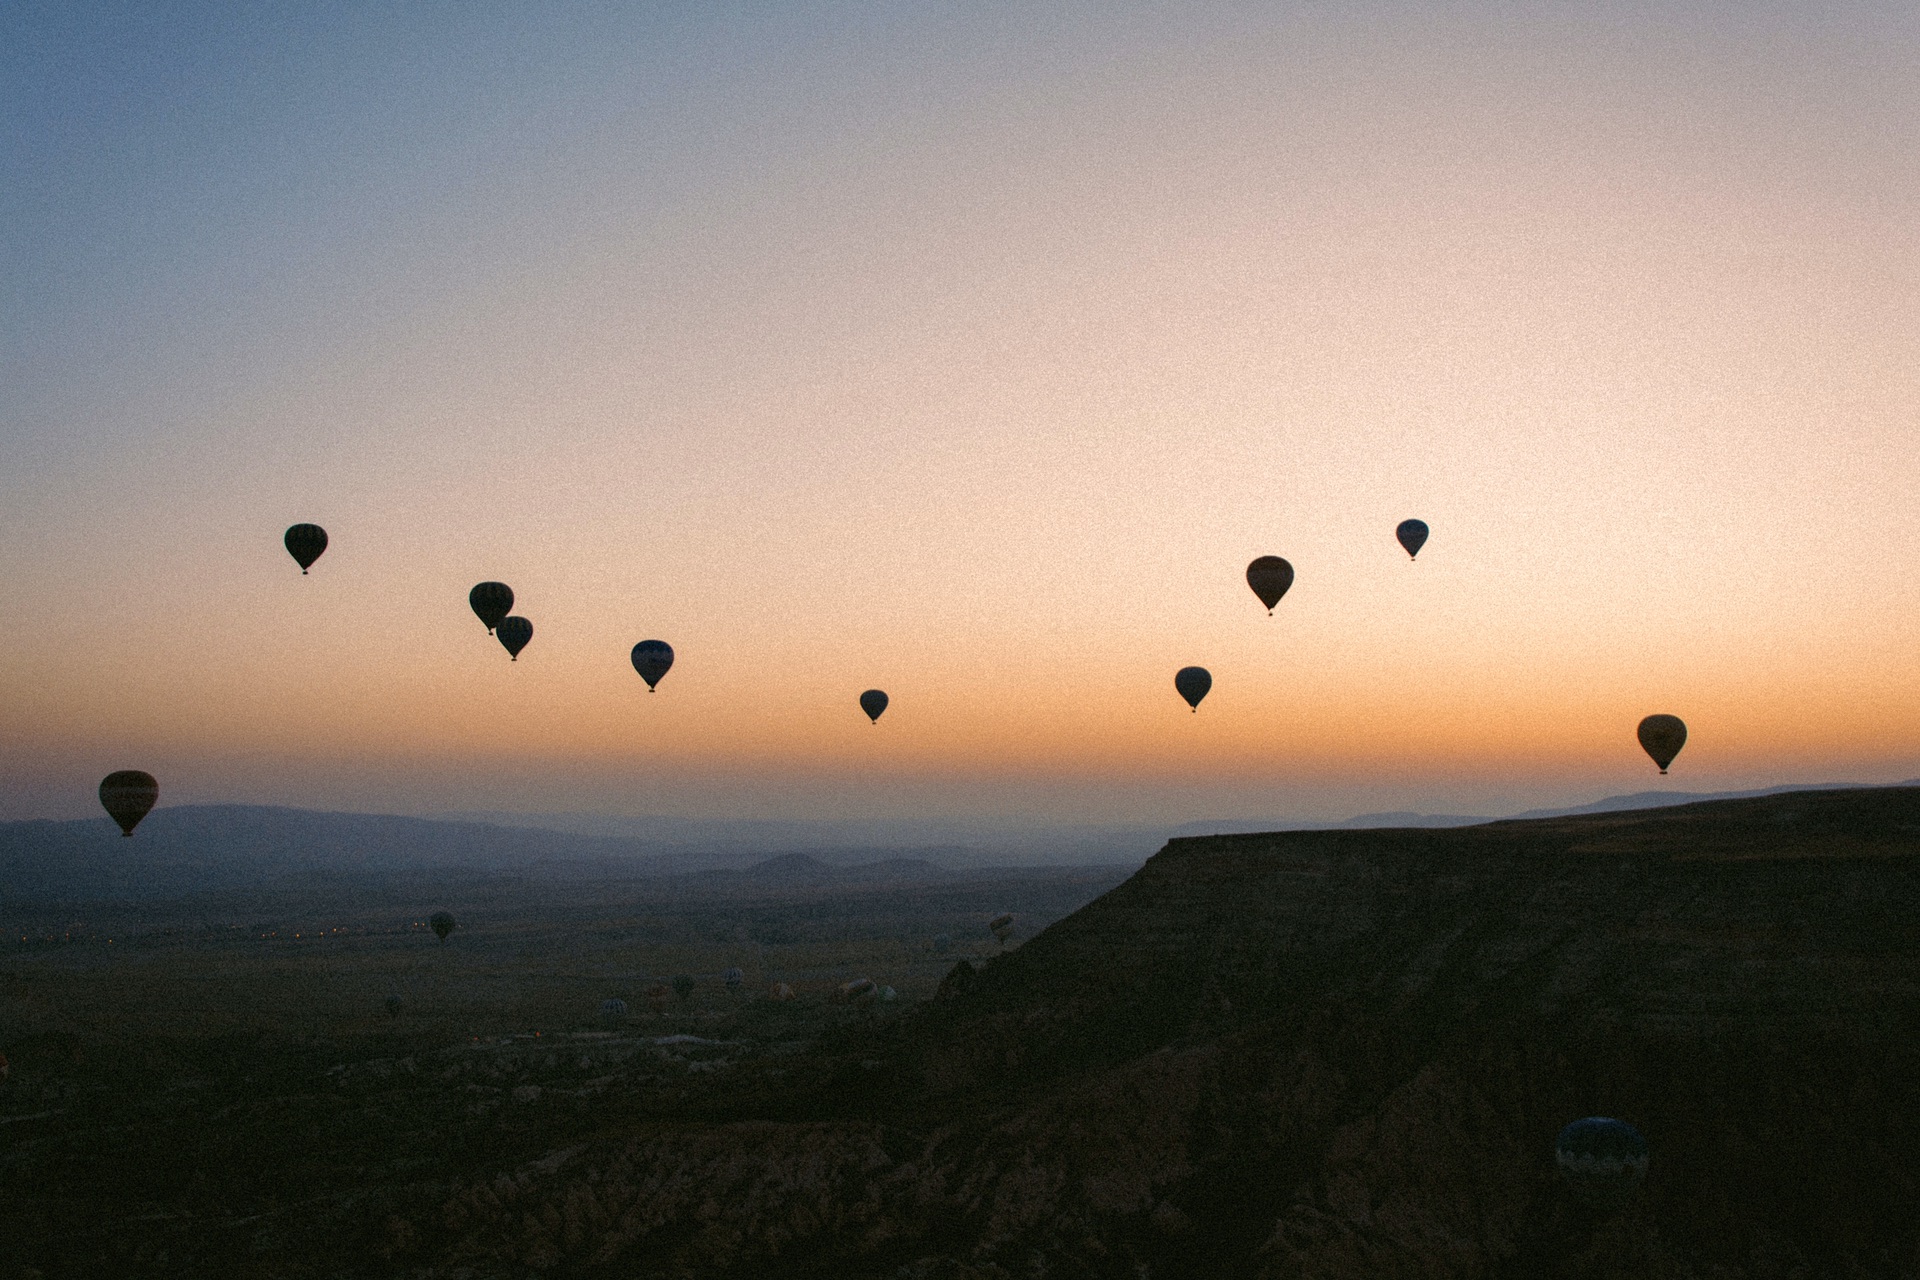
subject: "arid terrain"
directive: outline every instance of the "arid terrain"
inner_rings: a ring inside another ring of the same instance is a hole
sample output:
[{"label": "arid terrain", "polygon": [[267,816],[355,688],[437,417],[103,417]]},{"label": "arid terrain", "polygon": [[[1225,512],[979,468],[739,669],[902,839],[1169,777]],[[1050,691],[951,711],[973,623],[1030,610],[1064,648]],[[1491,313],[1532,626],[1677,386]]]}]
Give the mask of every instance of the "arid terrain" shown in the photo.
[{"label": "arid terrain", "polygon": [[[1788,794],[1667,809],[1445,829],[1320,831],[1175,840],[1136,874],[1059,870],[927,883],[905,866],[854,881],[653,888],[473,881],[433,902],[370,902],[341,886],[334,901],[197,901],[125,916],[19,919],[0,961],[0,1030],[13,1075],[0,1090],[0,1255],[15,1275],[495,1276],[1124,1277],[1915,1277],[1920,1266],[1920,788]],[[1555,1177],[1552,1137],[1567,1120],[1598,1113],[1631,1121],[1653,1151],[1646,1185],[1617,1214],[1583,1208]],[[893,1002],[838,1003],[832,989],[857,975],[897,989]],[[699,977],[692,995],[655,1010],[646,989],[675,972]],[[1020,935],[1003,949],[984,926],[1002,908],[1019,913]],[[443,946],[422,925],[443,905],[464,922]],[[618,996],[628,1015],[602,1023],[598,1001]],[[738,993],[717,979],[727,965],[746,971]]]}]

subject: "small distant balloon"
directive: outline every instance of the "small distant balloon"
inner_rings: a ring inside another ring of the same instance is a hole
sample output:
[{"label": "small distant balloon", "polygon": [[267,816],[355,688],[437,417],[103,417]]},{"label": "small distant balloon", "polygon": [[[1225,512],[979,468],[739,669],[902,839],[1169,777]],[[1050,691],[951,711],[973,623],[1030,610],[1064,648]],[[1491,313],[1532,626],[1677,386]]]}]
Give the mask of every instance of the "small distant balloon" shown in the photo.
[{"label": "small distant balloon", "polygon": [[630,657],[633,666],[652,692],[674,663],[674,653],[670,645],[660,640],[644,640],[633,647]]},{"label": "small distant balloon", "polygon": [[870,689],[859,695],[859,706],[869,717],[875,723],[889,705],[889,699],[886,693],[877,689]]},{"label": "small distant balloon", "polygon": [[842,1001],[853,1003],[862,1003],[872,1000],[878,993],[877,985],[870,978],[858,978],[841,985],[836,992]]},{"label": "small distant balloon", "polygon": [[896,989],[889,985],[886,985],[879,988],[879,999],[884,1002],[893,1002],[897,997]]},{"label": "small distant balloon", "polygon": [[403,1003],[402,997],[397,994],[389,994],[384,998],[383,1005],[388,1016],[395,1018],[399,1017],[402,1011]]},{"label": "small distant balloon", "polygon": [[449,912],[439,911],[430,916],[429,923],[431,929],[443,944],[456,927],[455,919]]},{"label": "small distant balloon", "polygon": [[1261,556],[1250,563],[1246,572],[1246,579],[1249,586],[1271,614],[1273,609],[1290,588],[1295,578],[1294,569],[1287,560],[1276,556]]},{"label": "small distant balloon", "polygon": [[1195,711],[1202,700],[1210,690],[1213,681],[1210,674],[1204,667],[1190,666],[1181,669],[1177,672],[1174,681],[1177,690]]},{"label": "small distant balloon", "polygon": [[1616,1208],[1625,1202],[1646,1176],[1649,1160],[1648,1143],[1634,1127],[1620,1120],[1602,1117],[1590,1117],[1567,1124],[1555,1140],[1555,1165],[1578,1197],[1600,1208]]},{"label": "small distant balloon", "polygon": [[1687,739],[1687,727],[1679,717],[1667,714],[1656,714],[1645,717],[1638,725],[1637,734],[1639,742],[1658,767],[1661,774],[1665,775],[1671,762],[1683,747]]},{"label": "small distant balloon", "polygon": [[497,623],[495,630],[496,637],[509,653],[512,660],[516,662],[518,653],[523,650],[532,638],[533,628],[530,621],[522,617],[509,615]]},{"label": "small distant balloon", "polygon": [[300,566],[303,576],[325,550],[328,544],[328,536],[322,527],[309,523],[298,523],[289,527],[285,532],[283,540],[287,550]]},{"label": "small distant balloon", "polygon": [[611,1023],[621,1022],[628,1017],[628,1007],[626,1002],[619,998],[609,998],[601,1002],[599,1009],[601,1020]]},{"label": "small distant balloon", "polygon": [[470,606],[491,634],[512,609],[515,597],[512,589],[502,582],[487,581],[479,583],[471,589],[469,596]]},{"label": "small distant balloon", "polygon": [[1411,558],[1417,558],[1417,554],[1429,537],[1430,532],[1429,527],[1425,522],[1418,519],[1409,519],[1401,522],[1396,529],[1396,538]]},{"label": "small distant balloon", "polygon": [[1015,917],[1010,913],[1003,913],[989,922],[989,929],[1003,945],[1012,934]]},{"label": "small distant balloon", "polygon": [[672,990],[664,983],[653,983],[646,988],[644,993],[651,1007],[657,1012],[663,1011],[672,995]]},{"label": "small distant balloon", "polygon": [[692,976],[683,974],[675,976],[672,980],[672,987],[675,995],[683,1002],[689,1000],[696,986],[696,980]]},{"label": "small distant balloon", "polygon": [[724,971],[722,976],[723,982],[729,992],[737,992],[744,983],[744,973],[737,967],[730,967]]},{"label": "small distant balloon", "polygon": [[111,773],[104,778],[99,787],[99,798],[104,808],[122,830],[123,836],[131,837],[136,826],[153,809],[158,797],[157,781],[151,774],[137,770],[124,770]]},{"label": "small distant balloon", "polygon": [[795,996],[794,990],[788,983],[778,982],[771,985],[768,993],[772,999],[783,1002],[793,1000]]}]

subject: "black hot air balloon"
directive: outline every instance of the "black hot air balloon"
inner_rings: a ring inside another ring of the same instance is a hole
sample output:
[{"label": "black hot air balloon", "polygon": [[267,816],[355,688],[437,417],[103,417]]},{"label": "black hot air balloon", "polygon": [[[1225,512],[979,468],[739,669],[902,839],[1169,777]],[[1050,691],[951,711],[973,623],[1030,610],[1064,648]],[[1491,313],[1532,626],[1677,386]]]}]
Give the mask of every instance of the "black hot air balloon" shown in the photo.
[{"label": "black hot air balloon", "polygon": [[671,668],[674,660],[674,653],[670,645],[660,640],[644,640],[633,647],[630,657],[633,667],[646,683],[650,692],[654,691],[657,684]]},{"label": "black hot air balloon", "polygon": [[515,598],[512,589],[503,583],[488,581],[474,585],[469,594],[470,606],[491,633],[512,610]]},{"label": "black hot air balloon", "polygon": [[1396,538],[1412,559],[1416,558],[1419,551],[1427,540],[1430,532],[1428,525],[1419,519],[1409,519],[1401,522],[1396,529]]},{"label": "black hot air balloon", "polygon": [[298,523],[289,527],[284,533],[284,543],[287,550],[300,566],[304,575],[325,550],[328,544],[328,536],[322,527],[309,523]]},{"label": "black hot air balloon", "polygon": [[1671,762],[1684,746],[1687,738],[1687,728],[1679,717],[1667,714],[1656,714],[1645,717],[1638,725],[1637,736],[1642,747],[1658,766],[1660,774],[1665,775]]},{"label": "black hot air balloon", "polygon": [[1212,679],[1210,674],[1204,667],[1190,666],[1181,669],[1176,673],[1174,681],[1177,690],[1196,712],[1199,704],[1211,689]]},{"label": "black hot air balloon", "polygon": [[1271,614],[1273,609],[1290,588],[1294,580],[1294,569],[1287,560],[1276,556],[1261,556],[1250,563],[1246,571],[1246,579],[1249,586]]},{"label": "black hot air balloon", "polygon": [[509,653],[513,661],[517,661],[517,654],[524,649],[532,637],[534,628],[528,619],[511,615],[499,620],[495,629],[496,637]]},{"label": "black hot air balloon", "polygon": [[1590,1117],[1572,1122],[1559,1133],[1555,1145],[1555,1163],[1578,1198],[1600,1209],[1619,1208],[1644,1179],[1648,1166],[1648,1144],[1634,1127],[1622,1121],[1601,1117]]},{"label": "black hot air balloon", "polygon": [[125,837],[131,837],[136,826],[154,808],[158,795],[157,781],[151,774],[137,770],[123,770],[110,773],[99,785],[99,799],[107,812],[120,827]]},{"label": "black hot air balloon", "polygon": [[881,714],[886,710],[889,704],[889,699],[886,693],[877,689],[870,689],[859,695],[859,705],[864,712],[869,715],[871,721],[876,723]]},{"label": "black hot air balloon", "polygon": [[431,914],[429,921],[430,928],[443,944],[457,925],[454,918],[449,912],[441,911]]}]

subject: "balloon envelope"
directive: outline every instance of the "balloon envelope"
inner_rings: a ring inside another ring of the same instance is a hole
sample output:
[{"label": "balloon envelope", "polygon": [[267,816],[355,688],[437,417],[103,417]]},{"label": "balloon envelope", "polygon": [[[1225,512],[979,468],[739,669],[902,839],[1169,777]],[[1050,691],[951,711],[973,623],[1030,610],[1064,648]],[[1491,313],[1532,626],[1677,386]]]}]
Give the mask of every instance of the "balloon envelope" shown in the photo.
[{"label": "balloon envelope", "polygon": [[1423,521],[1416,519],[1408,519],[1397,525],[1396,538],[1412,559],[1417,556],[1418,552],[1427,540],[1430,532],[1428,525]]},{"label": "balloon envelope", "polygon": [[1639,724],[1637,734],[1640,744],[1657,765],[1661,774],[1666,774],[1668,766],[1683,747],[1687,738],[1687,728],[1679,717],[1666,714],[1656,714],[1645,717]]},{"label": "balloon envelope", "polygon": [[1621,1204],[1642,1181],[1648,1169],[1648,1146],[1643,1136],[1629,1124],[1612,1118],[1590,1117],[1570,1123],[1558,1135],[1555,1145],[1556,1166],[1578,1197],[1603,1208]]},{"label": "balloon envelope", "polygon": [[517,654],[526,647],[533,635],[533,626],[527,619],[517,616],[509,616],[500,620],[495,629],[496,637],[509,653],[513,661],[517,661]]},{"label": "balloon envelope", "polygon": [[158,794],[157,782],[151,774],[137,770],[122,770],[106,775],[99,787],[99,799],[106,811],[120,827],[124,836],[130,837],[138,824],[155,805]]},{"label": "balloon envelope", "polygon": [[1251,562],[1246,570],[1246,579],[1250,588],[1270,612],[1290,588],[1294,580],[1294,569],[1287,560],[1276,556],[1262,556]]},{"label": "balloon envelope", "polygon": [[672,666],[674,659],[674,653],[670,645],[658,640],[645,640],[635,645],[631,652],[631,663],[651,691]]},{"label": "balloon envelope", "polygon": [[283,540],[287,550],[301,567],[303,576],[328,546],[328,537],[324,529],[316,524],[298,523],[286,529]]},{"label": "balloon envelope", "polygon": [[433,914],[430,918],[429,923],[432,930],[443,943],[456,926],[456,922],[450,913],[442,911]]},{"label": "balloon envelope", "polygon": [[628,1006],[623,999],[611,998],[602,1001],[600,1007],[600,1016],[607,1021],[618,1021],[626,1018],[628,1014]]},{"label": "balloon envelope", "polygon": [[723,982],[729,991],[737,991],[744,982],[744,974],[738,967],[730,967],[723,972]]},{"label": "balloon envelope", "polygon": [[1212,683],[1211,675],[1206,669],[1195,666],[1181,668],[1176,674],[1174,683],[1178,692],[1196,712],[1199,704],[1209,691]]},{"label": "balloon envelope", "polygon": [[488,581],[479,583],[471,589],[469,596],[470,606],[490,632],[511,612],[515,598],[512,589],[503,583]]},{"label": "balloon envelope", "polygon": [[875,722],[886,709],[889,703],[888,694],[874,688],[862,693],[859,698],[859,705],[864,712],[869,715],[871,721]]}]

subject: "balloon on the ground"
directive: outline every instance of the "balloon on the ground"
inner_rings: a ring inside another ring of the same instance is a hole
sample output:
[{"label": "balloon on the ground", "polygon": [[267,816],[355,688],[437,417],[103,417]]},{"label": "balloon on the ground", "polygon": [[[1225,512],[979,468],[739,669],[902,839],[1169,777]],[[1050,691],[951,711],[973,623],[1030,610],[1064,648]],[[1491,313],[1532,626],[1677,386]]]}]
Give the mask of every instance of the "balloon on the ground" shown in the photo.
[{"label": "balloon on the ground", "polygon": [[443,944],[456,927],[455,919],[450,913],[443,911],[432,913],[429,919],[430,928]]},{"label": "balloon on the ground", "polygon": [[1638,725],[1637,734],[1640,744],[1657,765],[1662,776],[1667,773],[1669,765],[1683,747],[1687,738],[1687,728],[1679,717],[1667,714],[1656,714],[1645,717]]},{"label": "balloon on the ground", "polygon": [[1003,943],[1011,936],[1015,919],[1012,913],[1003,913],[989,922],[989,929],[998,940]]},{"label": "balloon on the ground", "polygon": [[470,606],[489,631],[493,632],[500,622],[511,612],[515,597],[510,587],[503,583],[487,580],[474,586],[469,593]]},{"label": "balloon on the ground", "polygon": [[1174,682],[1176,689],[1195,711],[1202,700],[1210,690],[1213,679],[1207,669],[1196,666],[1188,666],[1177,671]]},{"label": "balloon on the ground", "polygon": [[1396,529],[1396,538],[1411,558],[1417,558],[1417,554],[1429,537],[1430,530],[1426,523],[1418,519],[1409,519],[1401,522]]},{"label": "balloon on the ground", "polygon": [[1637,1129],[1621,1120],[1591,1116],[1566,1125],[1555,1142],[1555,1164],[1577,1196],[1598,1207],[1616,1207],[1626,1200],[1644,1179],[1648,1166],[1648,1145]]},{"label": "balloon on the ground", "polygon": [[1294,580],[1294,569],[1287,560],[1276,556],[1261,556],[1250,563],[1246,571],[1247,584],[1271,614],[1273,609],[1290,588]]},{"label": "balloon on the ground", "polygon": [[651,692],[673,665],[674,653],[670,645],[660,640],[643,640],[633,647],[630,657],[633,667],[645,682]]},{"label": "balloon on the ground", "polygon": [[157,781],[151,774],[137,770],[122,770],[108,774],[99,785],[99,797],[101,804],[127,837],[131,837],[136,826],[153,809],[158,797]]},{"label": "balloon on the ground", "polygon": [[609,1022],[617,1022],[625,1019],[628,1015],[628,1007],[625,1001],[619,998],[609,998],[601,1002],[599,1011],[602,1020]]},{"label": "balloon on the ground", "polygon": [[872,721],[877,723],[878,718],[886,709],[889,703],[888,695],[879,689],[870,689],[859,695],[859,705]]},{"label": "balloon on the ground", "polygon": [[325,550],[328,544],[328,536],[322,527],[309,523],[298,523],[289,527],[285,532],[283,540],[287,550],[300,566],[303,576]]},{"label": "balloon on the ground", "polygon": [[532,637],[533,629],[531,622],[523,617],[509,616],[500,620],[495,629],[496,637],[509,653],[512,660],[517,661],[517,654],[524,649]]},{"label": "balloon on the ground", "polygon": [[737,967],[730,967],[723,972],[722,980],[729,992],[737,992],[744,982],[744,973]]}]

